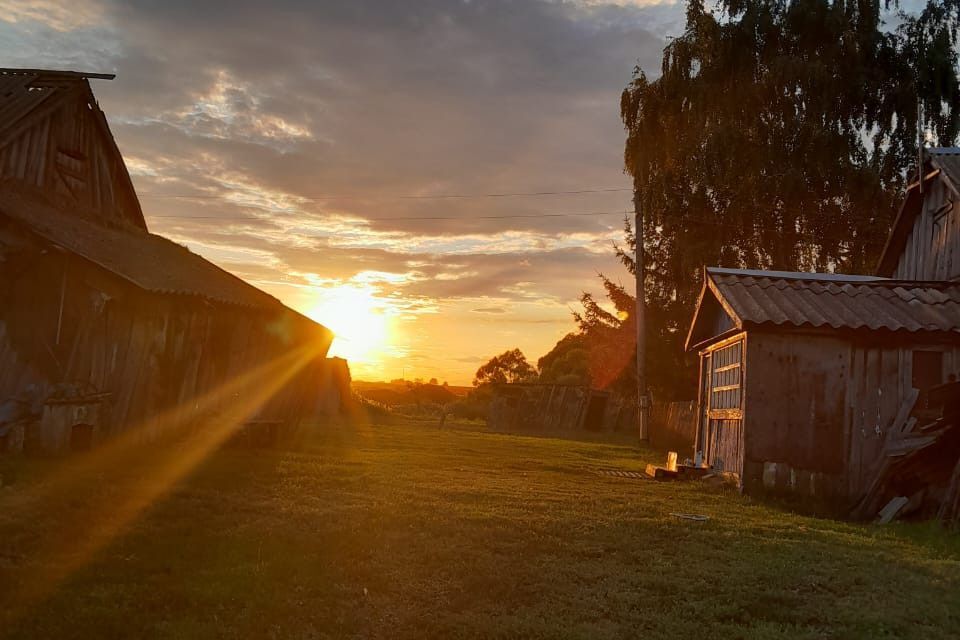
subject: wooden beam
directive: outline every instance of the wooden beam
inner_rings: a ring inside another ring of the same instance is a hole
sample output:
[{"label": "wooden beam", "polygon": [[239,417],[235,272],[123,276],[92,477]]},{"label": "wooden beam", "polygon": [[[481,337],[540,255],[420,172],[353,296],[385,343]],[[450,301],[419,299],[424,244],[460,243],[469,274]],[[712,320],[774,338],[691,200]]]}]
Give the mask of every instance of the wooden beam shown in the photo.
[{"label": "wooden beam", "polygon": [[61,70],[17,68],[0,68],[0,74],[5,75],[26,75],[55,76],[82,79],[96,79],[111,80],[115,79],[116,75],[109,73],[79,72],[75,71]]}]

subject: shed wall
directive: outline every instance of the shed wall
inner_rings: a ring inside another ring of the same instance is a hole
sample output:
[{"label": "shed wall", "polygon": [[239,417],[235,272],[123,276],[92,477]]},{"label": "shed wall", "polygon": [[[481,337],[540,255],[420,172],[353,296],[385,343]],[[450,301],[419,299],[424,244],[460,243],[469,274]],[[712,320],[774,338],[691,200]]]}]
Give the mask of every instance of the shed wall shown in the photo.
[{"label": "shed wall", "polygon": [[763,484],[766,472],[766,484],[811,493],[835,492],[844,468],[845,389],[849,376],[850,347],[846,341],[835,337],[807,336],[751,331],[747,343],[744,430],[744,486]]},{"label": "shed wall", "polygon": [[860,497],[868,487],[882,458],[884,438],[888,430],[892,427],[904,401],[914,387],[913,355],[919,351],[941,352],[941,370],[935,384],[946,382],[948,374],[960,372],[960,336],[948,340],[932,341],[921,336],[901,337],[896,341],[860,340],[851,344],[851,374],[846,397],[848,430],[846,487],[847,495],[854,499]]},{"label": "shed wall", "polygon": [[933,351],[942,353],[941,382],[960,369],[960,339],[934,341],[922,336],[883,336],[869,333],[851,336],[798,333],[774,333],[755,330],[749,333],[744,418],[744,487],[748,489],[773,488],[844,501],[855,501],[867,488],[882,458],[885,433],[891,428],[913,384],[913,359],[915,351]]}]

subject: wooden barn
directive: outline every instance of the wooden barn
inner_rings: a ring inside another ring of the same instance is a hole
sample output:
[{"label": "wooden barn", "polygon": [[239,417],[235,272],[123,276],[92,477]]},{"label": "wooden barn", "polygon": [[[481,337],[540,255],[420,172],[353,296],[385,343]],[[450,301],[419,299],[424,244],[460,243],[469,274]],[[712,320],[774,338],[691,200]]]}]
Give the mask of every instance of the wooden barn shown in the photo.
[{"label": "wooden barn", "polygon": [[754,271],[712,268],[705,269],[703,290],[687,339],[687,349],[699,351],[701,372],[697,416],[697,450],[712,468],[737,475],[745,491],[765,488],[800,492],[844,504],[855,504],[873,488],[890,452],[891,441],[916,423],[909,418],[926,402],[927,394],[960,373],[960,159],[960,149],[929,149],[922,195],[919,182],[909,188],[875,276]]},{"label": "wooden barn", "polygon": [[[251,420],[292,425],[318,406],[326,352],[332,339],[331,331],[284,306],[276,299],[173,242],[148,231],[133,186],[103,114],[93,96],[88,79],[97,75],[35,70],[0,70],[0,301],[0,415],[5,416],[0,442],[51,452],[87,447],[108,436],[145,423],[168,409],[195,407],[237,378],[298,349],[310,354],[282,388],[253,411]],[[205,412],[238,400],[235,394],[223,393]]]}]

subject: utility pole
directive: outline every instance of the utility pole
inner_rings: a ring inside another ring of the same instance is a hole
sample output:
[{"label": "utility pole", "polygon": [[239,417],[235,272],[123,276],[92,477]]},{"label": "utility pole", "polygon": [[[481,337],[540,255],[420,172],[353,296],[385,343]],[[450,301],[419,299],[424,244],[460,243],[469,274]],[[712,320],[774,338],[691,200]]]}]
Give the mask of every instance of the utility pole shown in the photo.
[{"label": "utility pole", "polygon": [[638,430],[640,439],[645,440],[649,439],[648,427],[649,411],[646,376],[646,336],[643,232],[643,217],[641,205],[635,198],[635,259],[636,305],[636,373],[638,408]]},{"label": "utility pole", "polygon": [[922,107],[922,99],[918,94],[917,101],[917,131],[918,153],[917,160],[918,166],[919,195],[921,203],[921,210],[923,205],[924,187],[924,131]]}]

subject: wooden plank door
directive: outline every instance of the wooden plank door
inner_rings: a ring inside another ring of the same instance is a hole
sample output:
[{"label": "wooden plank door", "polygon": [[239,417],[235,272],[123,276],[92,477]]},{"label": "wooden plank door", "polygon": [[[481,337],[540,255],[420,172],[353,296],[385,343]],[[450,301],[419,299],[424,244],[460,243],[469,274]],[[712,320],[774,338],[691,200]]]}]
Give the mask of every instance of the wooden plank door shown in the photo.
[{"label": "wooden plank door", "polygon": [[705,384],[709,385],[707,389],[706,431],[705,450],[706,461],[710,467],[719,471],[730,472],[741,475],[743,470],[742,435],[742,401],[744,343],[742,339],[734,342],[723,344],[714,350],[704,362]]}]

